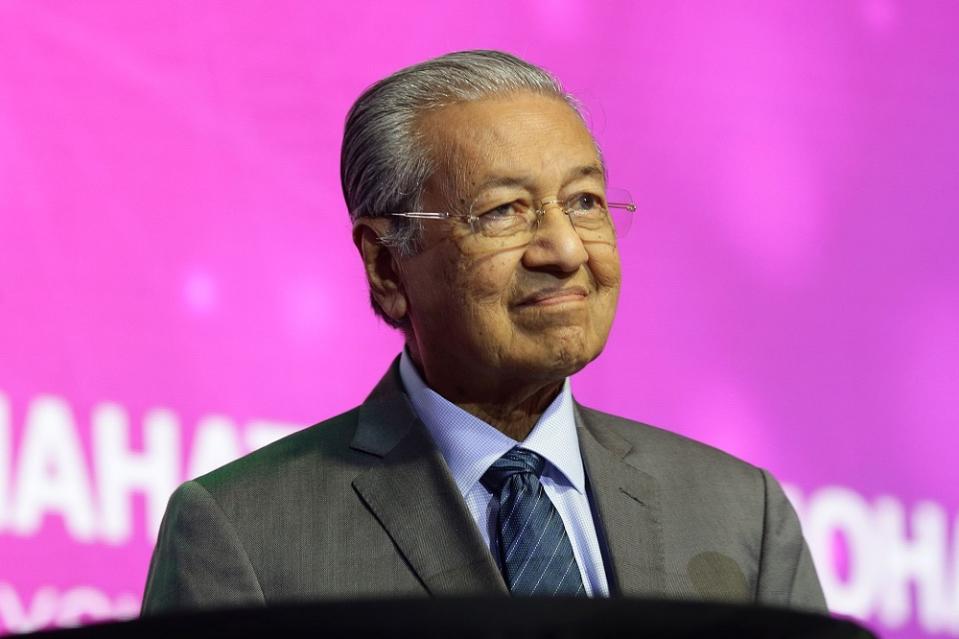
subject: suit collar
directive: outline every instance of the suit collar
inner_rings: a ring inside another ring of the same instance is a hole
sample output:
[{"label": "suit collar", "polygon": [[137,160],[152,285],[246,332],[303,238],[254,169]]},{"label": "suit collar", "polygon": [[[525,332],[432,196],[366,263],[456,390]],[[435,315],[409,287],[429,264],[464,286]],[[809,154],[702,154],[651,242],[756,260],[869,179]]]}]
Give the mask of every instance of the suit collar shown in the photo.
[{"label": "suit collar", "polygon": [[360,407],[357,428],[350,445],[354,449],[380,457],[384,457],[406,437],[418,421],[409,403],[408,399],[401,389],[394,364]]}]

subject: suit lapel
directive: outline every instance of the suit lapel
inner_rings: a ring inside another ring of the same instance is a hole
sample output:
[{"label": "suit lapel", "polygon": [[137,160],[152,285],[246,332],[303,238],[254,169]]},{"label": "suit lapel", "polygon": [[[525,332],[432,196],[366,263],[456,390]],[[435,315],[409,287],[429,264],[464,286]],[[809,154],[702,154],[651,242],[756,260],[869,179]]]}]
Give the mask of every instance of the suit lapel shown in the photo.
[{"label": "suit lapel", "polygon": [[665,573],[659,497],[657,483],[653,477],[624,461],[633,446],[588,412],[577,405],[576,413],[581,451],[591,491],[606,539],[614,575],[613,593],[628,596],[653,596],[665,594],[667,586]]},{"label": "suit lapel", "polygon": [[354,488],[385,529],[403,556],[431,595],[480,595],[509,594],[505,584],[439,452],[422,423],[416,418],[400,386],[396,362],[360,409],[358,426],[351,447],[375,455],[381,458],[368,470],[353,480]]}]

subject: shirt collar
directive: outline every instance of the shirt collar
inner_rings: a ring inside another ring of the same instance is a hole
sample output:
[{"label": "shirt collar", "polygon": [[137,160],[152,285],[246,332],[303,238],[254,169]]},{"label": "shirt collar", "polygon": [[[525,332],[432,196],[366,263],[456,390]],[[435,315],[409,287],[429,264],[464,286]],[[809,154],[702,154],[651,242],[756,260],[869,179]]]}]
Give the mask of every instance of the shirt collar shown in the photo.
[{"label": "shirt collar", "polygon": [[[400,376],[414,410],[431,434],[446,462],[461,494],[465,496],[494,462],[509,450],[520,443],[445,399],[426,385],[405,348],[400,359]],[[561,391],[543,413],[521,446],[546,458],[549,463],[544,473],[552,476],[556,481],[567,483],[581,494],[585,494],[585,477],[576,429],[575,415],[570,382],[567,377]],[[559,472],[551,474],[551,467]]]}]

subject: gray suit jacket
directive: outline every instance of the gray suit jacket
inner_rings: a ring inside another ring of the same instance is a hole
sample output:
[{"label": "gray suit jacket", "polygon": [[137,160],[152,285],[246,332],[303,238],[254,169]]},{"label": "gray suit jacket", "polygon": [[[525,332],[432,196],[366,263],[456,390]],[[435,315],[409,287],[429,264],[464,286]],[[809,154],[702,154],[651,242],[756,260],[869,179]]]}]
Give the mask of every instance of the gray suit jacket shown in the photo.
[{"label": "gray suit jacket", "polygon": [[[508,595],[507,588],[435,444],[410,407],[395,364],[362,406],[288,437],[179,487],[170,499],[150,567],[143,604],[144,615],[185,608],[263,605],[302,600],[395,596]],[[772,475],[715,449],[657,428],[577,406],[577,430],[612,593],[621,595],[743,601],[825,610],[824,599],[796,515]]]}]

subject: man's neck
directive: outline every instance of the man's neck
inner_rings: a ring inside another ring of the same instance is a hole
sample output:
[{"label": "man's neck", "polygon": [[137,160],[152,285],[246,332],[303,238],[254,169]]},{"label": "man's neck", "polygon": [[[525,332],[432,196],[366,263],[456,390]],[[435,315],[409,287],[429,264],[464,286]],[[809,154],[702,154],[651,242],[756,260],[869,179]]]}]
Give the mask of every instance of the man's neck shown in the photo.
[{"label": "man's neck", "polygon": [[520,442],[524,441],[545,411],[562,390],[564,382],[560,381],[538,389],[525,397],[514,397],[502,402],[452,402],[462,409],[489,424],[509,437]]},{"label": "man's neck", "polygon": [[525,440],[542,415],[563,389],[564,379],[538,383],[516,384],[499,384],[496,389],[479,390],[462,388],[454,384],[444,384],[443,375],[430,376],[413,349],[409,349],[410,358],[421,378],[429,388],[466,412],[480,419],[514,440],[521,442]]}]

